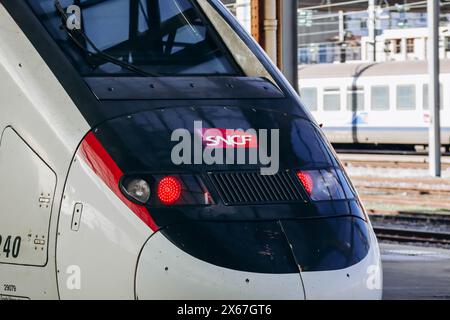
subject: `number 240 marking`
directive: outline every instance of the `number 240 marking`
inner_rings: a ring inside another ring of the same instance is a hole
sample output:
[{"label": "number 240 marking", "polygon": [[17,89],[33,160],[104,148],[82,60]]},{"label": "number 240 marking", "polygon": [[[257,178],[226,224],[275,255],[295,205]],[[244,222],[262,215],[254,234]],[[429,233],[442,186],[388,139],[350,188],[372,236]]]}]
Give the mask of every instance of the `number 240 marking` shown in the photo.
[{"label": "number 240 marking", "polygon": [[[7,236],[4,243],[2,248],[2,242],[3,238],[0,234],[0,250],[2,250],[2,252],[6,254],[6,258],[10,257],[11,254],[12,258],[16,258],[19,256],[21,241],[21,237],[15,237],[13,241],[11,236]],[[1,256],[1,251],[0,254]]]}]

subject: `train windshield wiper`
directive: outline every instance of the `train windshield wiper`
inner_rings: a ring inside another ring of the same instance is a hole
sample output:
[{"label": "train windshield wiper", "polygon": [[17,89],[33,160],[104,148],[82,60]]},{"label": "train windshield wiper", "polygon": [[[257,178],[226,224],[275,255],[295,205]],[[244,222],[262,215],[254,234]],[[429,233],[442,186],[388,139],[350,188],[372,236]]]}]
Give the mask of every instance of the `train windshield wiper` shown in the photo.
[{"label": "train windshield wiper", "polygon": [[[133,72],[141,76],[148,77],[158,77],[158,74],[150,73],[146,71],[139,68],[132,64],[114,57],[99,49],[96,46],[88,36],[82,30],[76,29],[70,30],[67,26],[68,17],[59,0],[55,0],[55,5],[57,13],[59,14],[63,21],[63,27],[66,32],[71,39],[76,45],[80,49],[85,52],[89,56],[94,56],[103,60],[111,63]],[[83,38],[85,42],[91,46],[95,53],[93,53],[84,46],[76,37],[74,33],[76,33]]]}]

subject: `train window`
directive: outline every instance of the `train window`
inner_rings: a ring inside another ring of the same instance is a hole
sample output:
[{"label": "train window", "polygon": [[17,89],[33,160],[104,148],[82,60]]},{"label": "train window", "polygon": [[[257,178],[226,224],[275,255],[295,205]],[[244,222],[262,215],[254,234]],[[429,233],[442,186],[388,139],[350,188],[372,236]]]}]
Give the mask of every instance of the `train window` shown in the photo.
[{"label": "train window", "polygon": [[398,85],[397,88],[397,110],[414,110],[416,107],[416,94],[415,85]]},{"label": "train window", "polygon": [[340,88],[336,87],[337,88],[325,88],[323,94],[323,107],[324,111],[339,111],[341,107],[340,102]]},{"label": "train window", "polygon": [[395,39],[394,42],[394,50],[395,54],[398,54],[402,52],[402,40],[400,39]]},{"label": "train window", "polygon": [[317,89],[315,88],[309,87],[311,88],[301,88],[300,91],[300,95],[304,104],[308,108],[312,111],[317,111]]},{"label": "train window", "polygon": [[382,111],[391,109],[390,108],[390,93],[389,86],[372,86],[371,89],[371,110]]},{"label": "train window", "polygon": [[[424,84],[423,87],[423,108],[424,110],[428,110],[429,108],[429,101],[428,88],[428,84]],[[443,104],[443,86],[441,82],[440,87],[440,109],[442,110],[444,105]]]},{"label": "train window", "polygon": [[69,57],[83,76],[136,75],[159,75],[163,76],[184,75],[224,75],[241,76],[243,72],[213,26],[194,0],[112,0],[108,1],[72,0],[59,0],[64,12],[69,5],[76,5],[80,8],[81,18],[81,30],[70,32],[61,27],[63,13],[57,10],[54,0],[27,0],[30,5],[55,40]]},{"label": "train window", "polygon": [[413,38],[410,38],[406,39],[406,45],[407,53],[414,53],[415,51],[415,39]]},{"label": "train window", "polygon": [[352,111],[360,111],[364,110],[364,88],[362,87],[349,87],[347,91],[347,110]]},{"label": "train window", "polygon": [[445,38],[444,36],[444,47],[446,52],[449,52],[450,50],[450,37],[446,36]]}]

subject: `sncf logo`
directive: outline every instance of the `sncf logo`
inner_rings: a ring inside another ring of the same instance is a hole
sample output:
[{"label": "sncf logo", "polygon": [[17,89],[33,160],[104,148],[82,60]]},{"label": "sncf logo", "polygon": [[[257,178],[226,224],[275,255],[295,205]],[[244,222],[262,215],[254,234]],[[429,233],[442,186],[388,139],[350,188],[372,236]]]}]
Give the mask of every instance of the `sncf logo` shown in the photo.
[{"label": "sncf logo", "polygon": [[248,133],[244,131],[228,129],[211,128],[207,129],[202,129],[202,139],[203,143],[206,147],[213,148],[257,148],[258,144],[257,136],[254,134]]},{"label": "sncf logo", "polygon": [[273,175],[277,173],[279,169],[279,129],[246,129],[248,130],[239,129],[204,128],[201,121],[194,121],[194,127],[192,131],[182,128],[177,129],[172,132],[171,138],[171,142],[176,142],[172,148],[171,155],[172,163],[176,165],[236,165],[253,165],[260,170],[262,175]]}]

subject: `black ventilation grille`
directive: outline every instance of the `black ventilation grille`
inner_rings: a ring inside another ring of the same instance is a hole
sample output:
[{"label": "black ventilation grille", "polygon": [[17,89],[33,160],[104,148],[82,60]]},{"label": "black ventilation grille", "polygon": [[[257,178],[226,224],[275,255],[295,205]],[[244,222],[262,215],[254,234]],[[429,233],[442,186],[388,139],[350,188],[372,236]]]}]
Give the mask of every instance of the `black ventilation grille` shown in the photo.
[{"label": "black ventilation grille", "polygon": [[258,172],[212,172],[208,174],[212,183],[220,195],[223,201],[226,205],[259,204],[293,202],[305,202],[299,182],[294,181],[292,174],[288,171],[279,172],[275,175],[262,175]]}]

